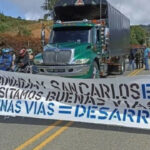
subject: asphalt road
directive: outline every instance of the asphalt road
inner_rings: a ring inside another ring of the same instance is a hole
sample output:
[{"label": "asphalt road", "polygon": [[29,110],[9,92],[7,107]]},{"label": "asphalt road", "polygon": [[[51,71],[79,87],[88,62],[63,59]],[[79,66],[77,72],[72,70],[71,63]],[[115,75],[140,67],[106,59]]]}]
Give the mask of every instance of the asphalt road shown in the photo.
[{"label": "asphalt road", "polygon": [[[19,150],[23,149],[28,150],[41,150],[39,149],[46,150],[150,150],[150,130],[144,130],[129,128],[111,126],[91,124],[74,122],[70,122],[51,120],[34,119],[28,118],[24,118],[20,117],[12,118],[0,117],[0,150],[15,150],[13,149]],[[144,71],[140,70],[139,72],[138,70],[133,73],[129,72],[125,72],[125,77],[129,74],[133,76],[137,75],[146,75],[150,74],[150,71]],[[114,75],[109,77],[114,78]]]}]

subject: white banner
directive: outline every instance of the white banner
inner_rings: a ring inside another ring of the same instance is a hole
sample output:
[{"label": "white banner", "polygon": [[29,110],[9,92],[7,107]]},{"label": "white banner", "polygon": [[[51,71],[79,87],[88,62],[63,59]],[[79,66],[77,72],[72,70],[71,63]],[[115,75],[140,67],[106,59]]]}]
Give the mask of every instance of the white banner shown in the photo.
[{"label": "white banner", "polygon": [[150,129],[150,76],[124,77],[115,78],[109,79],[83,79],[72,79],[46,76],[26,74],[18,73],[6,72],[0,71],[0,115],[15,116],[20,116],[37,118],[50,119],[66,120],[102,124],[117,125],[122,126],[140,128]]}]

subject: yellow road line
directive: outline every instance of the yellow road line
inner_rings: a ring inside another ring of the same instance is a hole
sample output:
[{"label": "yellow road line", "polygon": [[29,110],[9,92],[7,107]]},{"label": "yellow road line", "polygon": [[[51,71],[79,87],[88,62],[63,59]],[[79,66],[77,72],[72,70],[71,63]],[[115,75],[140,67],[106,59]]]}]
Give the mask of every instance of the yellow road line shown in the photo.
[{"label": "yellow road line", "polygon": [[138,70],[131,75],[132,76],[134,76],[138,74],[145,69],[141,68],[142,69]]},{"label": "yellow road line", "polygon": [[143,68],[139,70],[139,71],[134,74],[134,76],[138,74],[144,70]]},{"label": "yellow road line", "polygon": [[53,134],[46,139],[40,144],[33,149],[34,150],[40,150],[53,140],[58,136],[61,134],[73,124],[73,122],[69,122],[64,126],[62,127]]},{"label": "yellow road line", "polygon": [[138,70],[137,69],[131,72],[131,73],[126,76],[129,76],[127,77],[132,76],[132,74],[136,73]]},{"label": "yellow road line", "polygon": [[63,122],[61,121],[57,121],[45,129],[43,130],[39,133],[34,136],[21,145],[16,148],[15,150],[21,150],[28,146],[34,142],[38,139],[43,136],[54,128],[61,123]]}]

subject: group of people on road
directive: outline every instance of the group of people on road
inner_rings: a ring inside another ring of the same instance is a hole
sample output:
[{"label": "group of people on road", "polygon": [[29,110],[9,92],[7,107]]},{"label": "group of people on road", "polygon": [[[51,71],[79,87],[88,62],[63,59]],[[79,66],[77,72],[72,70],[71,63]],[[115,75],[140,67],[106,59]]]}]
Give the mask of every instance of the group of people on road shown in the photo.
[{"label": "group of people on road", "polygon": [[0,70],[6,71],[23,72],[29,73],[30,71],[30,67],[28,66],[32,65],[33,59],[33,53],[32,49],[29,49],[23,48],[20,50],[18,55],[16,55],[15,51],[11,48],[2,48],[0,51]]},{"label": "group of people on road", "polygon": [[[31,66],[33,65],[33,58],[34,58],[32,49],[22,48],[17,56],[16,55],[15,51],[11,48],[3,48],[1,49],[0,50],[0,70],[7,71],[21,72],[30,73],[32,72]],[[137,69],[144,68],[145,65],[145,70],[149,70],[150,69],[149,67],[150,49],[145,46],[144,48],[136,49],[137,48],[132,48],[130,51],[129,58],[128,56],[129,62],[128,70],[132,70]]]},{"label": "group of people on road", "polygon": [[129,63],[128,70],[132,70],[137,69],[144,68],[145,65],[145,70],[149,70],[149,64],[150,52],[150,48],[149,48],[145,46],[142,48],[137,48],[139,49],[135,48],[132,48],[130,51],[129,58],[128,56],[129,60]]}]

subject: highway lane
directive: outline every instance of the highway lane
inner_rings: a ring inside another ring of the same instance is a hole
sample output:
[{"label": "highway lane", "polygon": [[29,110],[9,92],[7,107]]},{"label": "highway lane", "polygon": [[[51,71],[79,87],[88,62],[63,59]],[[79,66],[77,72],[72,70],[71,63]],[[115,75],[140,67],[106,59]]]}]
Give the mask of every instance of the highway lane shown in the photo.
[{"label": "highway lane", "polygon": [[[22,118],[21,117],[4,119],[4,117],[0,117],[0,149],[7,150],[12,150],[16,148],[21,149],[30,150],[35,149],[39,150],[40,148],[44,150],[77,150],[75,149],[83,150],[87,150],[91,149],[96,150],[131,150],[137,149],[140,150],[149,150],[150,145],[149,142],[149,138],[150,131],[127,128],[111,126],[97,125],[93,124],[81,123],[76,123],[60,121],[38,119]],[[143,71],[138,74],[150,74],[150,72],[146,71]],[[136,71],[131,75],[136,75],[136,72],[139,73]],[[126,72],[125,75],[127,75],[131,72]]]}]

